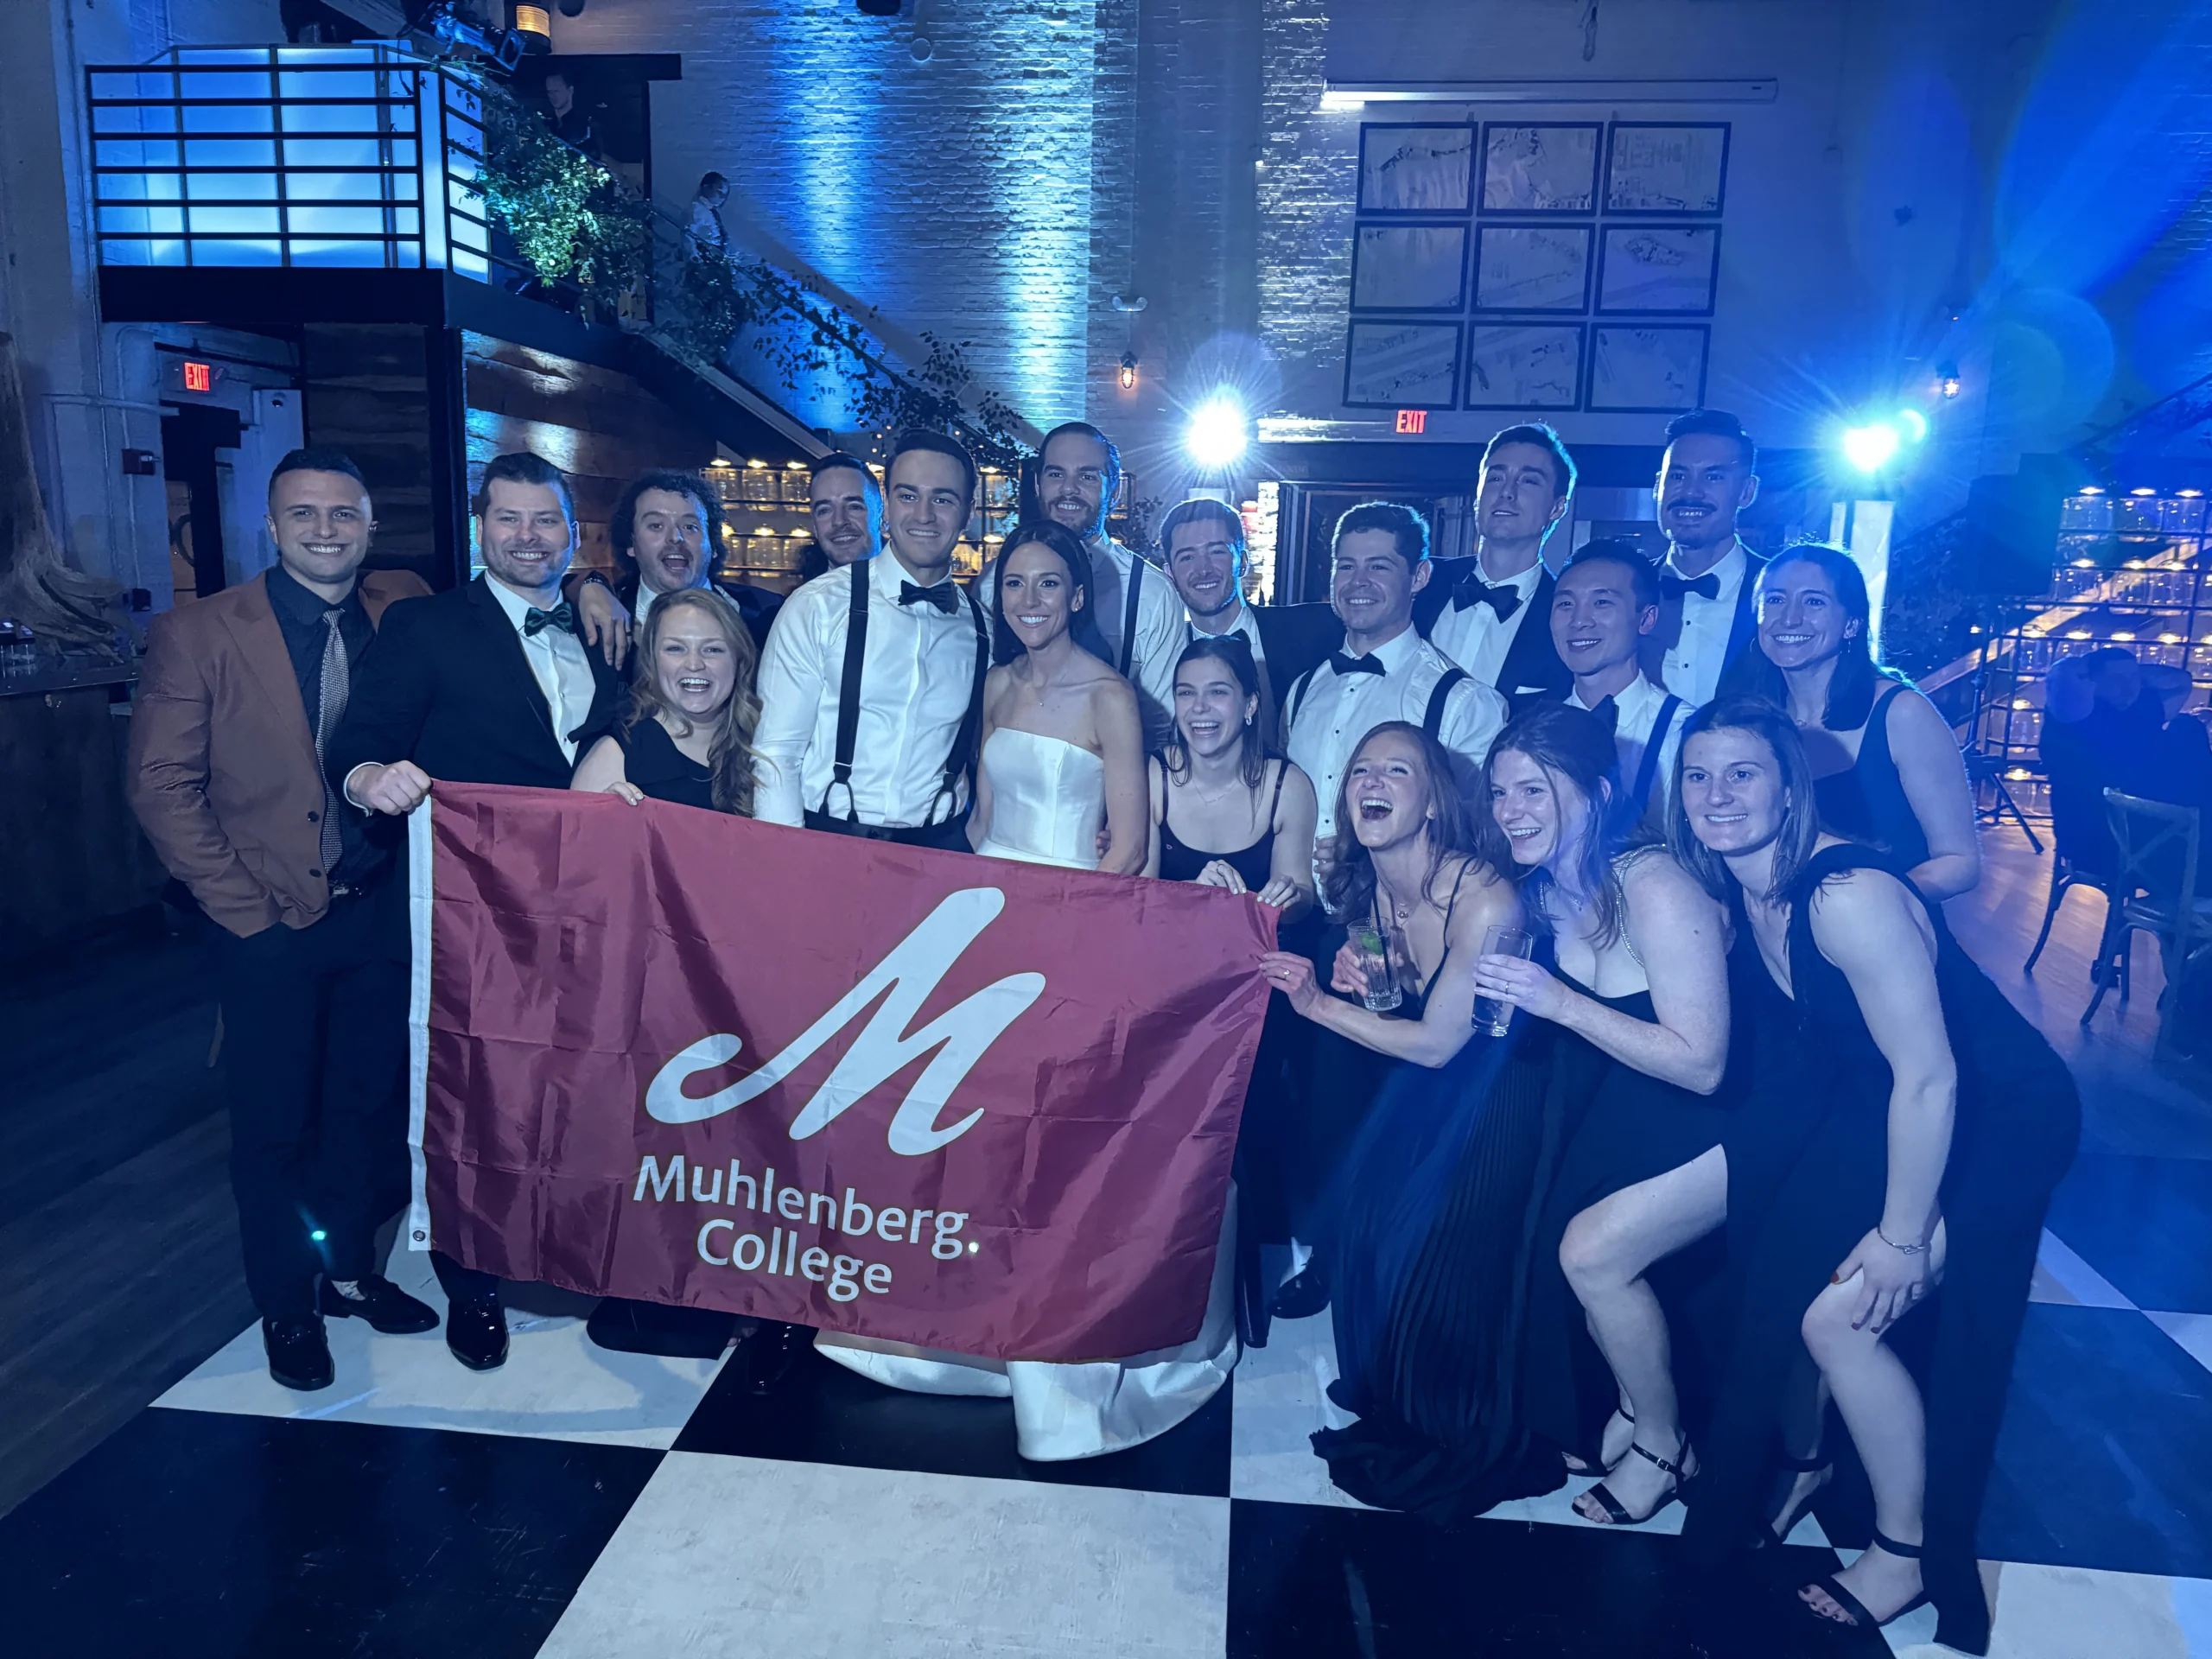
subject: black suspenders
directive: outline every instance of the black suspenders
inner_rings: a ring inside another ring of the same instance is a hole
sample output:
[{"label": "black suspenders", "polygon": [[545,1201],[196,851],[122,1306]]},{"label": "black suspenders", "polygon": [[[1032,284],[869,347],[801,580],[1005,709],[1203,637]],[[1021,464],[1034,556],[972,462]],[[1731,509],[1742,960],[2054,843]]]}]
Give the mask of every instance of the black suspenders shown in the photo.
[{"label": "black suspenders", "polygon": [[1683,704],[1682,698],[1670,694],[1662,703],[1642,754],[1631,798],[1634,810],[1640,816],[1647,810],[1662,748],[1671,727]]},{"label": "black suspenders", "polygon": [[1116,670],[1126,678],[1129,677],[1134,652],[1134,643],[1137,625],[1140,587],[1147,561],[1133,551],[1124,600],[1122,634]]},{"label": "black suspenders", "polygon": [[[847,794],[846,822],[858,822],[850,781],[855,750],[868,612],[868,560],[859,560],[846,568],[851,573],[848,634],[843,656],[832,779],[824,793],[819,812],[829,817],[830,795],[842,785]],[[928,823],[935,824],[938,800],[945,800],[949,812],[957,799],[957,782],[969,770],[981,722],[983,685],[989,666],[989,635],[980,605],[969,588],[960,589],[975,629],[976,653],[968,708],[949,753],[938,794],[932,798]]]},{"label": "black suspenders", "polygon": [[[1465,670],[1454,665],[1441,677],[1428,699],[1422,723],[1424,730],[1432,737],[1438,737],[1452,691],[1458,683],[1471,677]],[[1308,670],[1294,682],[1287,699],[1284,718],[1284,739],[1287,744],[1291,726],[1300,711],[1312,681],[1319,668]]]}]

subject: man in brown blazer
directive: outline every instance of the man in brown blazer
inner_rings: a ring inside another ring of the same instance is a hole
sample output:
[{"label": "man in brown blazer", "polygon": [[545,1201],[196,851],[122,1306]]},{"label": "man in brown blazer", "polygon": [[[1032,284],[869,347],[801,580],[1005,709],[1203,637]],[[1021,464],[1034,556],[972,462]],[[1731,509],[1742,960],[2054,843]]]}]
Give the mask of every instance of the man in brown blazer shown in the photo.
[{"label": "man in brown blazer", "polygon": [[405,1137],[401,1108],[408,982],[404,935],[385,908],[395,902],[389,849],[370,839],[365,821],[333,799],[321,761],[379,618],[390,604],[429,592],[420,579],[404,573],[359,573],[374,527],[368,493],[355,464],[338,450],[304,449],[285,455],[270,479],[267,516],[279,563],[251,582],[176,608],[152,624],[131,721],[130,792],[141,824],[164,862],[220,928],[220,993],[232,1113],[232,1174],[249,1287],[260,1311],[271,1376],[290,1389],[318,1389],[334,1380],[322,1317],[362,1317],[381,1332],[434,1329],[437,1315],[375,1272],[373,1231],[398,1199]]}]

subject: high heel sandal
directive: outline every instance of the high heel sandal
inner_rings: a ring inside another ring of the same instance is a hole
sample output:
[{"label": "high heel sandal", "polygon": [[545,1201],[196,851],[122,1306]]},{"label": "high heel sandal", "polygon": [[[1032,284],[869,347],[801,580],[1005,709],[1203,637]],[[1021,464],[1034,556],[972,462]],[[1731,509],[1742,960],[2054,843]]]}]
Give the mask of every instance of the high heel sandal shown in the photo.
[{"label": "high heel sandal", "polygon": [[1603,1480],[1588,1489],[1583,1496],[1595,1499],[1607,1517],[1601,1522],[1586,1515],[1581,1517],[1598,1525],[1630,1526],[1645,1524],[1683,1496],[1683,1485],[1693,1477],[1684,1472],[1691,1451],[1687,1435],[1680,1436],[1675,1460],[1669,1461],[1631,1440],[1629,1452],[1645,1459],[1672,1478],[1673,1485],[1643,1515],[1632,1515],[1620,1503]]},{"label": "high heel sandal", "polygon": [[[1827,1486],[1833,1477],[1833,1459],[1818,1450],[1809,1457],[1799,1458],[1784,1454],[1775,1460],[1781,1475],[1778,1496],[1770,1507],[1765,1526],[1761,1529],[1753,1548],[1785,1541],[1788,1534],[1806,1514],[1814,1498]],[[1800,1502],[1791,1507],[1796,1476],[1805,1474],[1823,1475]]]},{"label": "high heel sandal", "polygon": [[[1601,1430],[1599,1461],[1595,1464],[1585,1461],[1573,1454],[1567,1454],[1563,1459],[1571,1476],[1607,1473],[1618,1465],[1620,1459],[1617,1458],[1609,1463],[1604,1461],[1603,1446],[1605,1432]],[[1612,1414],[1625,1422],[1631,1429],[1631,1445],[1636,1418],[1624,1408],[1617,1407]],[[1605,1427],[1610,1428],[1610,1418]]]},{"label": "high heel sandal", "polygon": [[[1885,1618],[1877,1619],[1859,1599],[1840,1583],[1835,1574],[1829,1574],[1803,1587],[1821,1589],[1848,1617],[1847,1622],[1834,1619],[1803,1600],[1802,1588],[1797,1599],[1809,1615],[1822,1624],[1848,1630],[1879,1630],[1929,1603],[1930,1598],[1925,1589]],[[1896,1559],[1918,1561],[1923,1553],[1919,1546],[1903,1544],[1874,1529],[1872,1543]]]}]

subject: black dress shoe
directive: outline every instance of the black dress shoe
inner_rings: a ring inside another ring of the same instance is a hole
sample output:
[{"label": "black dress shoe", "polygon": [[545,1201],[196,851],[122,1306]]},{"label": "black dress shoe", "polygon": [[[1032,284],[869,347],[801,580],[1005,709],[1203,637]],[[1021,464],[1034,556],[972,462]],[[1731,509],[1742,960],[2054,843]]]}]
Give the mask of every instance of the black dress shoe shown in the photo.
[{"label": "black dress shoe", "polygon": [[815,1332],[811,1327],[764,1320],[742,1345],[739,1352],[747,1368],[747,1388],[753,1395],[764,1395],[772,1392],[811,1347]]},{"label": "black dress shoe", "polygon": [[299,1391],[315,1391],[331,1385],[335,1373],[321,1318],[311,1316],[302,1319],[264,1319],[263,1325],[264,1344],[271,1377],[284,1387]]},{"label": "black dress shoe", "polygon": [[1316,1315],[1328,1306],[1332,1289],[1326,1274],[1319,1262],[1310,1262],[1305,1270],[1283,1284],[1277,1291],[1271,1307],[1274,1316],[1288,1321]]},{"label": "black dress shoe", "polygon": [[448,1306],[445,1325],[447,1345],[456,1360],[468,1369],[480,1372],[497,1369],[505,1363],[510,1342],[503,1308],[496,1298],[488,1298],[454,1303]]},{"label": "black dress shoe", "polygon": [[359,1295],[351,1299],[337,1290],[327,1277],[321,1283],[319,1294],[321,1309],[325,1317],[361,1317],[376,1332],[385,1334],[416,1334],[435,1329],[440,1322],[434,1308],[404,1293],[381,1275],[365,1275],[356,1282]]}]

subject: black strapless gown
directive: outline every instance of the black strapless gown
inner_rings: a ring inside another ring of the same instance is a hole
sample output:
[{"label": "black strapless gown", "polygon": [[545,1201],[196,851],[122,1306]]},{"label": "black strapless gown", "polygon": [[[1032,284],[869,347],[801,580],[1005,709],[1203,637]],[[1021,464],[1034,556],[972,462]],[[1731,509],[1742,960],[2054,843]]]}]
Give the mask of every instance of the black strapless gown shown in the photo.
[{"label": "black strapless gown", "polygon": [[[1783,1398],[1803,1350],[1799,1322],[1840,1262],[1879,1219],[1887,1183],[1887,1122],[1892,1077],[1846,979],[1812,941],[1808,900],[1824,879],[1856,868],[1903,871],[1896,859],[1847,843],[1817,853],[1796,884],[1788,944],[1794,999],[1766,976],[1757,1017],[1776,1027],[1783,1039],[1759,1046],[1761,1075],[1726,1139],[1729,1165],[1728,1248],[1739,1285],[1738,1311],[1684,1535],[1692,1559],[1710,1565],[1762,1526]],[[1976,1561],[1975,1535],[2049,1195],[2072,1160],[2081,1127],[2077,1092],[2064,1064],[1950,936],[1939,907],[1929,907],[1937,936],[1936,982],[1960,1077],[1952,1147],[1940,1195],[1948,1243],[1944,1282],[1923,1309],[1894,1326],[1892,1347],[1920,1379],[1928,1420],[1923,1582],[1940,1614],[1936,1641],[1970,1653],[1986,1652],[1990,1624]],[[1840,1501],[1815,1506],[1833,1541],[1862,1546],[1871,1527],[1862,1476],[1829,1490],[1860,1495],[1856,1514]],[[1852,1450],[1832,1418],[1827,1444],[1845,1475]]]},{"label": "black strapless gown", "polygon": [[[1554,1029],[1522,1017],[1505,1039],[1476,1037],[1443,1068],[1394,1063],[1347,1161],[1348,1194],[1337,1249],[1332,1312],[1339,1376],[1331,1397],[1360,1421],[1312,1437],[1336,1484],[1360,1501],[1452,1525],[1510,1499],[1554,1491],[1565,1478],[1557,1454],[1532,1440],[1521,1409],[1519,1363],[1533,1241],[1545,1192],[1563,1147],[1559,1107],[1549,1089]],[[1421,1009],[1411,997],[1400,1012],[1419,1019]]]}]

